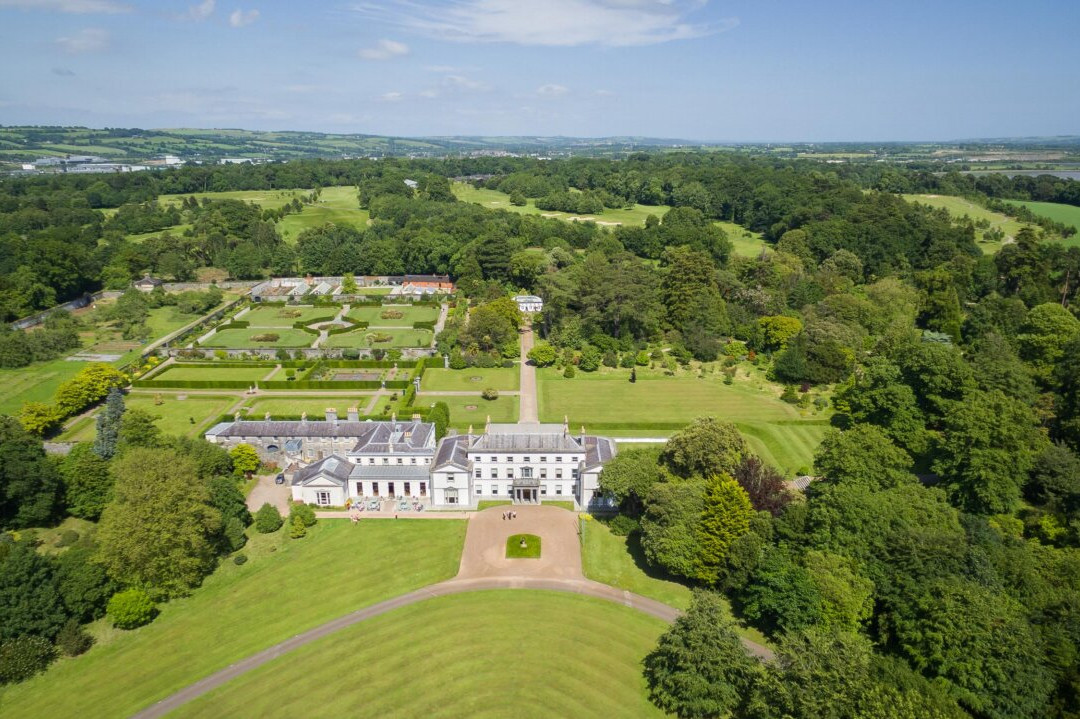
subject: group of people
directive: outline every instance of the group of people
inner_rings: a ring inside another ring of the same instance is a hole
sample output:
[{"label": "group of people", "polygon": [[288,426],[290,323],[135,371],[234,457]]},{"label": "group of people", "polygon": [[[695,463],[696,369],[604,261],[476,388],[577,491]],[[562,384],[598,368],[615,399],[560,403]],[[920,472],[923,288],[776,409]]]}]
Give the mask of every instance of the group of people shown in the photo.
[{"label": "group of people", "polygon": [[504,511],[502,514],[502,520],[512,519],[510,520],[515,519],[517,515],[516,511]]}]

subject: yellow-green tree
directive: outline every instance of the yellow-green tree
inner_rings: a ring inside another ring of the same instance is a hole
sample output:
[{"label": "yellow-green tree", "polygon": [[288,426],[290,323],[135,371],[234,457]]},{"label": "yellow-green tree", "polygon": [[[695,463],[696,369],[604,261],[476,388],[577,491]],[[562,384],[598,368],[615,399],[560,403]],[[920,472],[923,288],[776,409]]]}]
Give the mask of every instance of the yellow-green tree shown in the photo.
[{"label": "yellow-green tree", "polygon": [[242,442],[232,449],[229,453],[232,459],[234,469],[237,473],[250,474],[256,471],[260,464],[260,459],[255,449],[250,445]]},{"label": "yellow-green tree", "polygon": [[762,337],[765,349],[773,350],[778,349],[783,349],[788,341],[802,331],[803,325],[798,318],[781,315],[759,317],[758,324],[762,331]]},{"label": "yellow-green tree", "polygon": [[711,584],[716,582],[730,546],[737,539],[748,532],[753,511],[749,497],[744,489],[728,473],[713,474],[705,480],[703,506],[700,522],[696,528],[697,541],[699,549],[693,568],[694,579]]}]

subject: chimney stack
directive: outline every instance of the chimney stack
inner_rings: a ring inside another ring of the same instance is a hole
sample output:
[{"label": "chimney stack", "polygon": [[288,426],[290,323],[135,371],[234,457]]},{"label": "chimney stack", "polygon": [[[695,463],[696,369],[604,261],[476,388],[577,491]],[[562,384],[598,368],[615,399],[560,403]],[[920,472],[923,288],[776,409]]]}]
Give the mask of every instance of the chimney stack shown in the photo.
[{"label": "chimney stack", "polygon": [[347,417],[348,421],[353,422],[359,421],[359,415],[357,407],[351,407],[347,409]]},{"label": "chimney stack", "polygon": [[271,413],[267,411],[264,415],[264,421],[268,421],[267,422],[271,421]]},{"label": "chimney stack", "polygon": [[234,413],[234,421],[239,422],[241,419],[241,413],[238,411]]},{"label": "chimney stack", "polygon": [[337,419],[337,415],[336,408],[325,408],[325,418],[327,422],[337,423]]},{"label": "chimney stack", "polygon": [[564,436],[567,436],[569,432],[568,427],[568,416],[564,414],[563,431]]},{"label": "chimney stack", "polygon": [[484,429],[485,434],[490,434],[490,428],[491,422],[490,415],[487,415],[486,419],[485,430]]},{"label": "chimney stack", "polygon": [[307,420],[307,415],[306,411],[301,413],[301,422],[306,422]]}]

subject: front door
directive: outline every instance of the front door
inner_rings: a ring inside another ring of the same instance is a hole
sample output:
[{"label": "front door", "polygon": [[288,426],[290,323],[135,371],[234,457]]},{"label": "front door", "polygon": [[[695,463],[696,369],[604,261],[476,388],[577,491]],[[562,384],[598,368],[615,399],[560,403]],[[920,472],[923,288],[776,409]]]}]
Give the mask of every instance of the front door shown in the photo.
[{"label": "front door", "polygon": [[387,492],[389,497],[395,497],[395,487],[394,482],[388,482],[388,488]]}]

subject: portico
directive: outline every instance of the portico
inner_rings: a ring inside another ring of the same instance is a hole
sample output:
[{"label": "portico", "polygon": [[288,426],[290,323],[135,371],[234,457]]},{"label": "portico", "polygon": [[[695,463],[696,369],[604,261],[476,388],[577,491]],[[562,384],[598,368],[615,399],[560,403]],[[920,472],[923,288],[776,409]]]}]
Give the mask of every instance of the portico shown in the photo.
[{"label": "portico", "polygon": [[512,499],[515,504],[540,504],[540,482],[539,478],[531,477],[522,477],[514,481],[512,488]]}]

